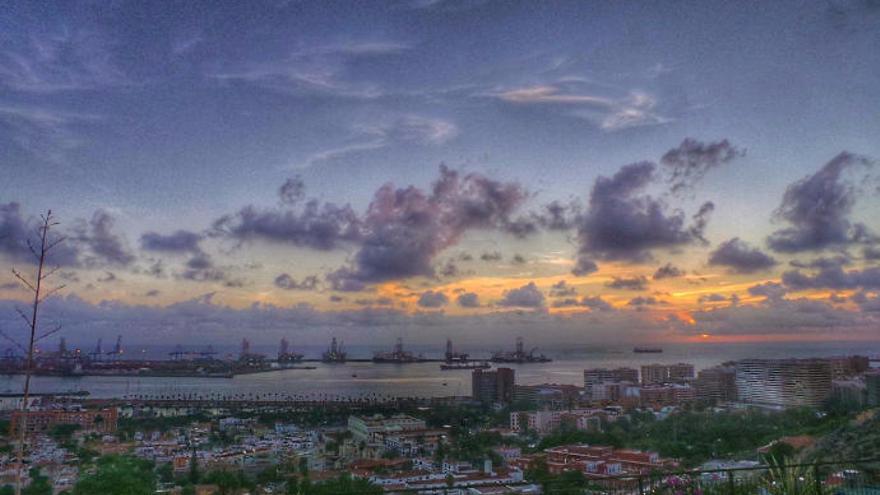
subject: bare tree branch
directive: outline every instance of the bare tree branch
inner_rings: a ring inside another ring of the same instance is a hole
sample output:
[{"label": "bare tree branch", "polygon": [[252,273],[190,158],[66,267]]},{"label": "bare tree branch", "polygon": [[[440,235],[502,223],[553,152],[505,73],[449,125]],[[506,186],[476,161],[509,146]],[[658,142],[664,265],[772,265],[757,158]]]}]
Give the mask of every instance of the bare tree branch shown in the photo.
[{"label": "bare tree branch", "polygon": [[18,314],[25,322],[29,327],[31,326],[31,322],[30,318],[26,315],[22,309],[18,307],[15,307],[15,309]]},{"label": "bare tree branch", "polygon": [[65,288],[67,286],[64,284],[61,285],[56,287],[48,291],[46,291],[46,293],[40,297],[39,302],[41,303],[59,291]]},{"label": "bare tree branch", "polygon": [[58,324],[52,329],[35,338],[35,342],[38,342],[58,332],[62,329],[62,324]]},{"label": "bare tree branch", "polygon": [[13,338],[9,336],[4,332],[0,329],[0,338],[2,338],[13,344],[16,347],[24,353],[26,353],[27,349],[17,341]]},{"label": "bare tree branch", "polygon": [[22,275],[16,270],[12,268],[12,272],[15,277],[23,284],[32,291],[36,292],[37,289]]}]

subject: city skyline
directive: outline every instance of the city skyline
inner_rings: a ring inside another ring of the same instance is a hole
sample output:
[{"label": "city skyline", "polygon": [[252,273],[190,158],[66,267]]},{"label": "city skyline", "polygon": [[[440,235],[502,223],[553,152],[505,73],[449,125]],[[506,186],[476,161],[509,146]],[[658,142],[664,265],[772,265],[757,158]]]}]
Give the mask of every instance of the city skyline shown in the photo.
[{"label": "city skyline", "polygon": [[538,346],[569,342],[877,341],[880,336],[880,174],[880,119],[880,31],[872,30],[880,10],[864,1],[763,5],[761,14],[722,2],[666,5],[575,3],[544,5],[440,1],[373,4],[327,3],[155,7],[148,4],[56,5],[49,9],[18,2],[0,16],[0,164],[0,329],[12,335],[21,324],[13,307],[27,298],[8,269],[31,270],[25,240],[39,214],[51,208],[66,239],[53,260],[61,266],[55,281],[67,287],[46,304],[46,320],[63,322],[65,338],[79,343],[123,334],[127,342],[149,344],[253,341],[327,344],[333,335],[354,344],[390,342],[402,335],[408,343],[511,342],[517,335]]}]

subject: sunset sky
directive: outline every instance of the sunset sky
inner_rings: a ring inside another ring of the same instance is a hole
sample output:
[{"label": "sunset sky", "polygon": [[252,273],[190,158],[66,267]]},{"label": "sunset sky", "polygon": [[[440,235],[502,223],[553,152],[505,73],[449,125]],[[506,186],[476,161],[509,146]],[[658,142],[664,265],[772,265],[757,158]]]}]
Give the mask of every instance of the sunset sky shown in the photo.
[{"label": "sunset sky", "polygon": [[880,339],[880,8],[870,0],[795,2],[515,2],[416,0],[395,2],[10,2],[0,15],[0,331],[21,332],[14,307],[29,296],[12,277],[11,269],[34,270],[26,244],[39,214],[51,208],[66,239],[53,254],[54,282],[66,287],[46,303],[46,322],[63,322],[66,339],[88,346],[98,335],[141,343],[276,342],[281,337],[319,345],[335,335],[360,344],[386,343],[398,336],[423,344],[454,337],[470,344],[523,336],[544,346],[597,342]]}]

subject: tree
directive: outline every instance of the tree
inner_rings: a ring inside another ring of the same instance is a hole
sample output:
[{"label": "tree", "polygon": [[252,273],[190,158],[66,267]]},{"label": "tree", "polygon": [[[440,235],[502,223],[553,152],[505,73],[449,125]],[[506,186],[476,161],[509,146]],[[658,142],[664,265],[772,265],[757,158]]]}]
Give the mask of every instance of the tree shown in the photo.
[{"label": "tree", "polygon": [[31,280],[13,268],[12,272],[25,288],[29,289],[34,295],[29,315],[23,310],[16,308],[22,319],[26,322],[29,332],[28,346],[24,347],[14,339],[2,333],[0,335],[13,343],[26,354],[25,380],[20,411],[21,422],[18,426],[19,433],[16,460],[16,478],[15,489],[16,495],[22,495],[22,473],[29,407],[30,385],[34,361],[35,344],[39,341],[60,330],[59,326],[41,335],[37,335],[39,327],[38,322],[39,309],[42,302],[47,298],[64,287],[63,285],[44,291],[43,282],[56,271],[57,267],[48,271],[44,270],[49,253],[63,241],[64,237],[50,238],[50,230],[59,224],[53,220],[51,209],[45,215],[41,215],[41,222],[37,232],[40,240],[40,247],[35,247],[28,238],[27,244],[37,263],[36,276]]},{"label": "tree", "polygon": [[29,472],[31,479],[31,483],[22,489],[22,495],[53,495],[53,487],[48,477],[44,476],[40,471],[39,468],[32,468]]},{"label": "tree", "polygon": [[153,464],[148,461],[128,456],[110,455],[98,459],[95,473],[81,477],[73,489],[73,495],[151,495],[156,489],[156,477]]}]

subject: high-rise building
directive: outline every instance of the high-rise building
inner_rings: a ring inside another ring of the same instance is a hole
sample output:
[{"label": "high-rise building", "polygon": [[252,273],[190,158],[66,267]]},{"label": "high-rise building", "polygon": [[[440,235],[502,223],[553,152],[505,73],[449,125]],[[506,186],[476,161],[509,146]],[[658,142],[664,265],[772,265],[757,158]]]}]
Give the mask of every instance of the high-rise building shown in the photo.
[{"label": "high-rise building", "polygon": [[733,401],[737,399],[736,382],[736,368],[728,366],[718,366],[702,370],[698,374],[694,383],[698,400],[709,403]]},{"label": "high-rise building", "polygon": [[870,366],[870,359],[866,356],[853,355],[848,356],[825,358],[831,364],[833,380],[841,380],[859,375],[869,370]]},{"label": "high-rise building", "polygon": [[622,368],[611,369],[603,368],[585,369],[583,373],[584,375],[584,388],[587,396],[591,398],[593,385],[595,385],[606,382],[623,382],[638,383],[638,372],[635,368],[620,367]]},{"label": "high-rise building", "polygon": [[657,364],[643,365],[641,368],[641,381],[643,385],[683,382],[694,378],[694,365],[686,363],[678,363],[674,364]]},{"label": "high-rise building", "polygon": [[828,360],[816,359],[747,359],[736,362],[736,383],[739,401],[747,403],[781,407],[808,406],[818,407],[831,395],[832,368]]},{"label": "high-rise building", "polygon": [[481,369],[475,369],[472,373],[472,395],[473,399],[486,403],[498,402],[503,403],[511,403],[514,397],[515,383],[515,373],[513,369],[509,368],[497,368],[499,369],[489,371]]},{"label": "high-rise building", "polygon": [[866,388],[866,402],[869,407],[873,407],[880,406],[880,370],[876,370],[871,372],[866,373],[864,377]]}]

